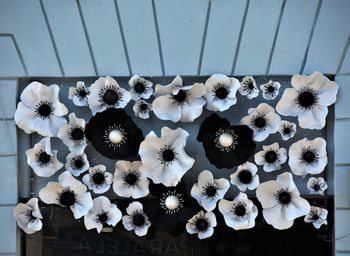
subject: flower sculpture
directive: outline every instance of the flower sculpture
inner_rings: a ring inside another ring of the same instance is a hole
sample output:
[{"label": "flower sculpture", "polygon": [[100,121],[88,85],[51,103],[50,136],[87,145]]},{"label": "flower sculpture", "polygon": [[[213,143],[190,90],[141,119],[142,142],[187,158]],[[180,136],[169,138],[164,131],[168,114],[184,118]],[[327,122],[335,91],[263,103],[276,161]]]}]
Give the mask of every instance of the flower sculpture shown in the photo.
[{"label": "flower sculpture", "polygon": [[78,81],[76,87],[70,87],[69,89],[68,98],[73,101],[73,104],[77,106],[88,106],[88,98],[90,94],[90,89],[88,88],[86,88],[85,83],[81,81]]},{"label": "flower sculpture", "polygon": [[129,204],[129,205],[126,209],[127,215],[124,215],[122,219],[123,224],[125,229],[129,231],[135,230],[134,231],[137,236],[144,236],[148,233],[148,229],[151,225],[151,223],[148,218],[146,214],[144,213],[142,204],[139,202],[133,202]]},{"label": "flower sculpture", "polygon": [[24,232],[28,234],[32,234],[42,229],[42,223],[41,219],[43,218],[40,209],[39,210],[38,199],[36,198],[31,198],[26,204],[20,203],[13,209],[13,215],[16,220],[18,225]]},{"label": "flower sculpture", "polygon": [[320,177],[314,178],[316,177],[310,177],[307,183],[307,187],[311,195],[312,194],[318,194],[323,195],[325,190],[328,188],[328,184],[327,183],[324,179],[325,178]]},{"label": "flower sculpture", "polygon": [[97,194],[101,194],[107,192],[109,189],[113,181],[113,175],[110,173],[106,171],[106,167],[103,165],[96,165],[96,166],[89,168],[89,173],[84,175],[82,179],[83,183],[87,185],[90,190],[94,190],[92,191]]},{"label": "flower sculpture", "polygon": [[149,114],[152,110],[152,104],[150,104],[143,100],[139,100],[138,102],[137,100],[133,106],[133,110],[135,115],[136,116],[142,119],[147,119],[151,116]]},{"label": "flower sculpture", "polygon": [[275,82],[271,80],[268,83],[264,84],[261,85],[260,88],[262,90],[263,98],[267,100],[273,100],[278,96],[281,85],[279,82]]},{"label": "flower sculpture", "polygon": [[149,81],[138,75],[135,75],[131,77],[128,83],[130,87],[130,91],[132,100],[137,101],[143,98],[144,99],[149,99],[150,97],[153,93],[153,83],[150,81]]},{"label": "flower sculpture", "polygon": [[246,96],[248,99],[252,99],[258,96],[259,94],[259,90],[256,84],[255,79],[251,76],[245,76],[240,84],[240,86],[239,91],[242,96]]},{"label": "flower sculpture", "polygon": [[307,223],[312,223],[315,228],[318,229],[323,225],[327,225],[327,217],[328,213],[327,209],[322,208],[313,206],[311,206],[310,212],[305,216],[304,221]]},{"label": "flower sculpture", "polygon": [[270,172],[281,169],[281,164],[285,163],[287,160],[287,150],[284,148],[280,148],[278,142],[276,142],[272,144],[267,146],[263,146],[263,150],[256,153],[254,157],[255,159],[255,163],[258,165],[263,165],[263,170],[266,172]]},{"label": "flower sculpture", "polygon": [[231,184],[236,185],[240,191],[246,191],[247,189],[252,190],[256,189],[259,184],[260,184],[259,177],[257,173],[258,169],[255,164],[254,164],[250,162],[246,162],[243,164],[238,166],[237,171],[231,175],[230,176],[231,180]]},{"label": "flower sculpture", "polygon": [[216,227],[217,223],[215,215],[213,212],[208,212],[204,213],[204,211],[200,211],[190,219],[188,221],[186,225],[186,229],[189,234],[198,234],[198,238],[202,240],[212,236],[214,232],[214,227]]},{"label": "flower sculpture", "polygon": [[85,153],[79,154],[73,153],[69,153],[66,158],[66,160],[65,169],[70,172],[73,176],[77,176],[76,177],[85,172],[90,168],[89,161],[88,162],[87,156]]},{"label": "flower sculpture", "polygon": [[283,120],[282,120],[280,124],[279,130],[278,131],[281,135],[283,140],[286,141],[292,138],[293,138],[297,131],[296,129],[296,125],[295,123]]}]

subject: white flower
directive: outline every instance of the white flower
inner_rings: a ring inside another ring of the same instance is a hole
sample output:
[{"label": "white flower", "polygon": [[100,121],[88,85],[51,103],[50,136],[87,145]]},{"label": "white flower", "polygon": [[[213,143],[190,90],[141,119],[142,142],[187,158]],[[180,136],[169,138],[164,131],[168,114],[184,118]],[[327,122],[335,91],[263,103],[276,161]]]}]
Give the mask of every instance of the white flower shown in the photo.
[{"label": "white flower", "polygon": [[131,98],[135,101],[140,100],[141,98],[145,99],[149,99],[153,92],[153,87],[152,89],[153,83],[150,81],[149,81],[138,75],[135,75],[131,77],[128,83],[131,88],[130,90],[131,96]]},{"label": "white flower", "polygon": [[327,153],[326,148],[326,141],[322,138],[319,137],[313,140],[309,140],[305,138],[294,143],[290,146],[289,151],[289,161],[288,163],[290,167],[292,172],[296,175],[303,176],[309,174],[318,174],[324,171],[328,161]]},{"label": "white flower", "polygon": [[93,206],[90,210],[84,217],[84,223],[87,230],[96,228],[97,232],[100,233],[104,225],[114,226],[122,219],[122,214],[115,204],[111,204],[110,200],[104,196],[100,196],[93,199]]},{"label": "white flower", "polygon": [[307,183],[307,187],[311,195],[312,194],[318,194],[323,195],[325,190],[328,188],[328,184],[327,183],[324,179],[325,178],[320,177],[316,178],[314,177],[310,177]]},{"label": "white flower", "polygon": [[260,184],[257,189],[256,195],[261,204],[263,208],[263,216],[267,223],[271,225],[275,228],[281,230],[290,228],[293,224],[295,219],[302,216],[306,215],[310,210],[310,204],[304,199],[300,197],[300,194],[293,180],[292,174],[288,172],[285,172],[277,176],[276,182],[272,180]]},{"label": "white flower", "polygon": [[73,213],[75,219],[78,219],[87,214],[92,207],[93,203],[90,192],[86,192],[87,190],[86,186],[76,179],[68,171],[64,171],[58,178],[58,182],[48,182],[46,186],[39,191],[39,197],[44,203],[49,204],[56,204],[62,207],[69,207]]},{"label": "white flower", "polygon": [[42,229],[42,220],[41,222],[42,216],[41,211],[40,211],[37,198],[31,198],[26,204],[20,203],[13,209],[13,215],[16,220],[18,225],[24,232],[28,234],[32,234]]},{"label": "white flower", "polygon": [[90,95],[88,99],[89,106],[94,116],[97,112],[101,112],[109,108],[124,108],[131,99],[131,94],[127,91],[119,86],[117,82],[112,77],[106,76],[108,77],[101,77],[92,84],[90,88]]},{"label": "white flower", "polygon": [[88,170],[90,166],[87,157],[86,153],[78,154],[72,152],[67,155],[66,160],[65,169],[71,173],[76,177]]},{"label": "white flower", "polygon": [[224,111],[228,109],[232,106],[236,104],[237,100],[236,95],[238,89],[239,89],[240,85],[239,81],[233,77],[228,77],[222,74],[214,74],[206,80],[205,85],[207,88],[207,93],[203,96],[206,100],[206,109],[213,111]]},{"label": "white flower", "polygon": [[152,110],[152,104],[150,104],[143,100],[139,100],[138,102],[137,100],[133,106],[133,110],[135,115],[136,116],[143,119],[147,119],[151,116],[149,114]]},{"label": "white flower", "polygon": [[204,104],[205,105],[206,101],[201,97],[206,93],[206,87],[201,83],[195,83],[192,85],[184,85],[181,76],[176,76],[173,81],[169,84],[165,86],[157,84],[155,90],[154,96],[156,97],[152,103],[152,107],[155,114],[159,119],[164,120],[170,120],[173,122],[191,122],[202,114]]},{"label": "white flower", "polygon": [[199,174],[198,179],[198,183],[194,184],[191,190],[191,196],[197,200],[200,206],[202,206],[206,211],[210,211],[214,210],[218,201],[224,197],[230,186],[230,184],[228,180],[224,178],[214,179],[212,174],[209,170],[204,170]]},{"label": "white flower", "polygon": [[198,238],[200,239],[204,239],[212,236],[214,232],[214,227],[216,227],[217,223],[215,214],[212,212],[208,212],[204,213],[204,211],[200,211],[190,219],[188,221],[186,225],[186,229],[189,234],[194,234],[198,233]]},{"label": "white flower", "polygon": [[56,137],[59,129],[68,122],[66,120],[63,116],[68,113],[68,109],[59,100],[59,86],[54,84],[53,85],[47,86],[38,82],[32,82],[22,92],[20,97],[21,101],[18,103],[14,119],[17,126],[29,134],[36,132],[42,136]]},{"label": "white flower", "polygon": [[281,85],[279,82],[275,82],[271,80],[268,83],[260,85],[260,89],[262,90],[263,98],[267,100],[273,100],[278,96]]},{"label": "white flower", "polygon": [[248,116],[242,118],[241,124],[246,125],[254,131],[253,138],[254,140],[259,142],[265,140],[269,135],[277,132],[278,131],[281,120],[280,116],[275,112],[274,108],[269,105],[265,103],[261,103],[255,108],[248,108]]},{"label": "white flower", "polygon": [[146,214],[143,211],[143,207],[141,203],[139,202],[133,202],[129,204],[129,205],[126,209],[127,215],[124,215],[122,219],[123,224],[125,229],[129,231],[134,230],[135,234],[138,236],[145,236],[147,233],[148,229],[151,225],[151,223],[148,218]]},{"label": "white flower", "polygon": [[299,125],[303,128],[312,129],[322,129],[325,125],[325,119],[328,113],[328,106],[333,104],[336,101],[337,93],[339,87],[335,82],[331,81],[316,70],[311,76],[297,75],[293,75],[291,82],[293,88],[287,88],[284,92],[276,107],[277,112],[286,116],[298,116]]},{"label": "white flower", "polygon": [[113,181],[113,175],[110,173],[106,171],[106,167],[103,165],[97,165],[89,168],[89,172],[83,176],[82,181],[87,185],[90,190],[94,190],[92,191],[97,194],[101,194],[107,192],[109,189]]},{"label": "white flower", "polygon": [[86,140],[84,133],[85,127],[85,120],[80,118],[76,117],[75,113],[71,113],[70,115],[69,113],[69,123],[60,128],[58,132],[57,137],[61,139],[64,144],[68,147],[70,151],[78,154],[83,153],[84,150],[87,145]]},{"label": "white flower", "polygon": [[27,161],[28,165],[32,168],[36,175],[43,177],[50,177],[63,167],[62,163],[58,161],[57,156],[57,150],[51,150],[50,136],[42,139],[37,143],[35,144],[33,148],[28,149],[25,153],[27,157]]},{"label": "white flower", "polygon": [[88,88],[86,88],[85,83],[81,81],[78,81],[76,85],[76,87],[70,87],[69,89],[69,93],[68,98],[73,101],[73,104],[77,106],[88,106],[88,98],[90,93],[90,89]]},{"label": "white flower", "polygon": [[241,80],[239,91],[242,96],[247,96],[248,99],[252,99],[258,96],[259,94],[259,90],[256,84],[255,79],[251,76],[246,76]]},{"label": "white flower", "polygon": [[285,163],[287,159],[287,150],[284,148],[280,148],[278,142],[276,142],[272,144],[267,146],[263,146],[263,150],[256,153],[254,156],[255,163],[258,165],[263,165],[263,170],[266,172],[270,172],[281,169],[281,164]]},{"label": "white flower", "polygon": [[283,140],[286,141],[290,139],[291,138],[293,138],[297,131],[296,129],[296,125],[295,123],[284,120],[282,120],[280,124],[279,130],[278,130],[281,135]]},{"label": "white flower", "polygon": [[240,191],[246,191],[247,189],[252,190],[256,189],[259,184],[260,184],[259,177],[257,173],[258,169],[257,169],[256,165],[250,162],[246,162],[243,164],[238,166],[237,171],[234,173],[230,175],[231,180],[231,184],[236,185]]},{"label": "white flower", "polygon": [[255,225],[255,220],[258,214],[258,210],[251,200],[250,201],[245,193],[240,192],[234,199],[233,201],[226,200],[222,198],[219,203],[219,211],[223,214],[225,221],[226,225],[236,230],[240,230],[253,228]]},{"label": "white flower", "polygon": [[304,221],[307,223],[312,223],[316,229],[319,229],[323,224],[326,225],[327,225],[327,217],[328,213],[327,209],[322,208],[318,207],[311,206],[310,212],[305,216]]},{"label": "white flower", "polygon": [[139,153],[142,163],[140,170],[147,177],[153,180],[153,182],[157,184],[161,183],[167,186],[176,186],[182,177],[193,165],[195,160],[187,155],[184,149],[186,145],[186,141],[189,133],[181,128],[174,130],[164,126],[161,130],[161,136],[159,139],[153,130],[146,136],[144,141],[140,145]]},{"label": "white flower", "polygon": [[124,197],[131,197],[136,199],[139,198],[144,197],[149,194],[149,181],[142,171],[140,171],[141,161],[136,161],[132,162],[120,160],[116,162],[115,167],[114,179],[113,188],[114,192],[119,196]]}]

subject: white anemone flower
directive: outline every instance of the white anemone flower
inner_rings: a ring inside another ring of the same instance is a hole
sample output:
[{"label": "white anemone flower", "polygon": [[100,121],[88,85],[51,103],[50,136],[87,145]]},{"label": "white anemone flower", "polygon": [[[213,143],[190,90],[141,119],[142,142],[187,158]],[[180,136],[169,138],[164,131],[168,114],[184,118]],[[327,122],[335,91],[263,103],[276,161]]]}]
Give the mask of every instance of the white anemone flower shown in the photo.
[{"label": "white anemone flower", "polygon": [[103,165],[97,165],[89,168],[89,172],[83,176],[82,181],[87,185],[90,190],[94,190],[92,191],[97,194],[101,194],[107,192],[109,189],[113,181],[113,175],[110,173],[106,171],[106,167]]},{"label": "white anemone flower", "polygon": [[317,194],[324,195],[324,191],[328,188],[328,184],[327,183],[324,179],[323,177],[319,177],[315,178],[316,177],[310,177],[307,183],[307,187],[311,195],[312,194]]},{"label": "white anemone flower", "polygon": [[142,171],[140,171],[141,161],[137,161],[131,162],[122,160],[118,160],[115,165],[115,169],[113,187],[114,192],[119,196],[124,197],[131,197],[135,199],[144,197],[149,194],[149,181]]},{"label": "white anemone flower", "polygon": [[261,85],[260,88],[262,91],[263,98],[267,100],[273,100],[278,96],[281,85],[279,82],[275,82],[271,80],[268,83],[264,84]]},{"label": "white anemone flower", "polygon": [[246,116],[241,119],[241,124],[249,126],[254,132],[253,136],[253,140],[260,142],[266,139],[269,135],[277,132],[278,131],[281,120],[280,116],[275,112],[274,108],[269,105],[265,103],[261,103],[255,108],[248,108],[248,116]]},{"label": "white anemone flower", "polygon": [[150,97],[153,93],[153,83],[138,75],[135,75],[131,77],[128,83],[130,87],[130,91],[132,100],[136,101],[142,99],[149,99]]},{"label": "white anemone flower", "polygon": [[327,225],[327,222],[328,210],[323,208],[312,206],[311,207],[310,212],[305,216],[304,221],[307,223],[312,223],[315,228],[318,229],[323,225]]},{"label": "white anemone flower", "polygon": [[109,108],[124,108],[131,99],[131,93],[119,86],[119,84],[112,77],[106,76],[108,77],[101,77],[92,84],[90,88],[90,95],[88,99],[89,106],[94,116],[97,112],[101,112]]},{"label": "white anemone flower", "polygon": [[46,186],[39,191],[39,197],[44,203],[49,204],[56,204],[62,207],[69,207],[73,213],[75,219],[78,219],[87,214],[92,207],[93,203],[90,192],[87,192],[87,189],[85,185],[73,177],[70,172],[66,171],[58,176],[58,182],[48,182]]},{"label": "white anemone flower", "polygon": [[323,172],[328,162],[327,152],[326,147],[326,141],[322,138],[318,137],[313,140],[309,140],[305,138],[294,143],[290,146],[289,151],[289,159],[288,163],[290,167],[292,172],[296,175],[303,176],[309,174],[315,175]]},{"label": "white anemone flower", "polygon": [[108,198],[104,196],[100,196],[93,199],[93,206],[90,210],[84,217],[84,224],[87,230],[96,229],[99,234],[102,230],[103,226],[114,226],[122,219],[122,212],[118,209],[116,204],[112,204]]},{"label": "white anemone flower", "polygon": [[233,201],[226,200],[224,199],[220,200],[219,205],[219,210],[224,217],[225,222],[227,226],[232,228],[235,230],[241,230],[253,228],[255,225],[255,220],[258,214],[258,210],[251,200],[250,201],[245,193],[240,192],[234,199]]},{"label": "white anemone flower", "polygon": [[224,197],[230,186],[230,184],[228,180],[224,178],[214,179],[212,174],[209,170],[204,170],[199,174],[198,179],[198,183],[194,184],[191,190],[191,196],[197,200],[200,206],[201,206],[207,211],[211,211],[215,209],[218,201]]},{"label": "white anemone flower", "polygon": [[161,136],[159,139],[153,130],[146,136],[144,141],[140,144],[139,153],[142,163],[139,169],[147,177],[153,180],[153,182],[157,184],[161,183],[167,186],[176,186],[182,177],[193,165],[195,160],[187,155],[185,151],[186,141],[189,133],[180,127],[174,130],[164,126],[161,130]]},{"label": "white anemone flower", "polygon": [[28,134],[35,132],[42,136],[56,137],[59,129],[68,122],[66,120],[63,116],[69,112],[66,106],[59,101],[59,86],[55,84],[47,86],[38,82],[32,82],[23,90],[20,96],[21,101],[18,103],[14,118],[17,126]]},{"label": "white anemone flower", "polygon": [[232,184],[237,186],[240,191],[246,191],[247,189],[252,190],[256,189],[259,184],[260,184],[259,177],[257,173],[258,169],[256,165],[250,162],[246,162],[243,164],[238,166],[237,171],[234,173],[230,175],[231,183]]},{"label": "white anemone flower", "polygon": [[239,91],[242,96],[246,96],[248,99],[252,99],[258,96],[259,94],[259,90],[256,84],[255,79],[251,76],[246,76],[241,80]]},{"label": "white anemone flower", "polygon": [[204,213],[204,211],[200,211],[190,219],[188,221],[186,225],[186,229],[189,234],[198,234],[198,238],[200,239],[204,239],[208,238],[212,236],[214,232],[214,227],[218,226],[217,225],[216,217],[214,213],[212,212],[208,212]]},{"label": "white anemone flower", "polygon": [[148,229],[151,225],[151,223],[148,218],[146,214],[144,213],[142,204],[141,203],[136,201],[129,204],[129,205],[126,209],[127,215],[124,215],[122,219],[123,224],[125,229],[129,231],[135,230],[134,231],[137,236],[144,236],[148,233]]},{"label": "white anemone flower", "polygon": [[300,127],[308,129],[322,129],[325,125],[325,120],[328,113],[328,109],[327,107],[335,103],[339,86],[333,81],[331,81],[320,72],[316,71],[311,76],[297,75],[293,75],[291,80],[292,88],[287,88],[284,92],[276,107],[277,112],[285,116],[298,116],[298,119]]},{"label": "white anemone flower", "polygon": [[276,181],[272,180],[262,183],[257,187],[256,195],[261,204],[263,208],[263,216],[267,223],[271,225],[275,228],[281,230],[290,228],[294,223],[294,219],[306,215],[310,210],[310,206],[309,202],[301,197],[299,192],[293,180],[292,174],[288,172],[281,173],[283,174],[278,175]]},{"label": "white anemone flower", "polygon": [[88,88],[86,88],[85,83],[81,81],[78,81],[76,85],[76,87],[70,87],[69,90],[68,94],[68,98],[73,101],[73,104],[77,106],[88,106],[88,98],[90,93],[90,89]]},{"label": "white anemone flower", "polygon": [[151,116],[149,114],[152,110],[152,104],[148,103],[147,102],[143,100],[139,100],[138,102],[137,100],[133,106],[133,110],[135,115],[136,116],[142,119],[147,119]]},{"label": "white anemone flower", "polygon": [[296,126],[296,124],[292,122],[284,120],[282,120],[280,124],[279,130],[278,131],[281,135],[283,140],[286,141],[290,139],[291,138],[293,138],[297,131]]},{"label": "white anemone flower", "polygon": [[80,154],[72,153],[74,152],[67,154],[66,160],[65,169],[71,173],[72,173],[72,175],[77,177],[78,176],[83,173],[87,171],[89,168],[90,167],[89,162],[85,153]]},{"label": "white anemone flower", "polygon": [[281,164],[284,164],[287,160],[287,150],[284,148],[280,148],[278,142],[276,142],[272,144],[267,146],[263,146],[263,150],[256,153],[254,156],[255,163],[258,165],[263,165],[263,170],[266,172],[270,172],[281,169]]},{"label": "white anemone flower", "polygon": [[32,234],[42,229],[42,223],[41,219],[43,218],[38,204],[38,199],[36,198],[31,198],[26,204],[20,203],[13,209],[13,215],[16,220],[18,225],[24,232],[28,234]]},{"label": "white anemone flower", "polygon": [[27,163],[39,177],[50,177],[63,167],[63,163],[59,162],[57,158],[57,150],[51,150],[50,136],[42,139],[37,143],[35,144],[33,148],[28,149],[25,153],[27,157]]}]

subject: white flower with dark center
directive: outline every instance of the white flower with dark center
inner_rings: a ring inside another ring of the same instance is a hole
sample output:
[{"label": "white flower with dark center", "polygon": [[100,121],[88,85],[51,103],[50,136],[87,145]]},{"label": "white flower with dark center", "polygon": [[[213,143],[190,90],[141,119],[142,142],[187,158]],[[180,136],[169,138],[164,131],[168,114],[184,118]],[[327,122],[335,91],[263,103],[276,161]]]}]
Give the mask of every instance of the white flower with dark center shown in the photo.
[{"label": "white flower with dark center", "polygon": [[214,74],[206,80],[205,85],[207,88],[207,93],[203,96],[206,100],[206,109],[213,111],[224,111],[228,109],[232,106],[236,104],[237,100],[236,94],[238,89],[240,88],[240,83],[236,78],[232,77],[228,77],[222,74]]},{"label": "white flower with dark center", "polygon": [[177,192],[176,190],[170,190],[164,193],[163,193],[161,198],[160,201],[161,208],[167,213],[165,214],[173,214],[179,212],[183,206],[184,200],[182,194]]},{"label": "white flower with dark center", "polygon": [[89,168],[89,173],[84,175],[82,179],[83,182],[87,185],[90,190],[93,190],[94,193],[99,194],[100,194],[104,193],[108,191],[113,181],[113,175],[110,173],[106,171],[106,167],[103,165],[96,165],[96,166]]},{"label": "white flower with dark center", "polygon": [[310,210],[310,205],[307,200],[300,197],[300,194],[293,180],[292,174],[288,172],[285,172],[277,176],[276,181],[271,180],[260,184],[257,189],[256,195],[261,204],[263,208],[263,216],[267,223],[271,225],[275,228],[281,230],[290,228],[294,223],[294,219],[306,215]]},{"label": "white flower with dark center", "polygon": [[69,207],[73,213],[75,219],[78,219],[87,214],[92,207],[93,203],[90,192],[86,192],[87,190],[86,186],[82,183],[73,177],[70,172],[66,171],[58,176],[58,182],[48,182],[46,186],[39,191],[39,197],[44,203],[49,204],[56,204],[62,207]]},{"label": "white flower with dark center", "polygon": [[271,80],[268,83],[264,84],[261,85],[260,88],[262,91],[263,98],[267,100],[273,100],[278,96],[281,85],[279,82],[275,82]]},{"label": "white flower with dark center", "polygon": [[280,116],[275,112],[274,108],[269,105],[265,103],[261,103],[255,108],[249,108],[248,113],[249,115],[241,119],[241,124],[246,125],[254,131],[253,138],[254,140],[259,142],[265,140],[269,135],[277,132],[278,131],[281,120]]},{"label": "white flower with dark center", "polygon": [[226,225],[236,230],[240,230],[253,228],[255,225],[255,220],[258,214],[258,210],[251,200],[250,201],[245,193],[240,192],[234,199],[233,201],[226,200],[222,198],[219,203],[219,211],[223,214],[225,221]]},{"label": "white flower with dark center", "polygon": [[57,150],[51,150],[50,136],[42,139],[37,143],[35,144],[33,148],[28,149],[25,153],[27,157],[27,161],[28,165],[32,168],[36,175],[43,177],[50,177],[63,167],[62,163],[58,161],[57,156]]},{"label": "white flower with dark center", "polygon": [[297,75],[293,75],[291,82],[293,88],[287,88],[284,92],[276,107],[277,112],[286,116],[298,116],[298,119],[300,127],[308,129],[322,129],[325,125],[325,120],[328,113],[328,109],[327,107],[335,103],[339,86],[333,81],[331,81],[320,72],[316,71],[311,76]]},{"label": "white flower with dark center", "polygon": [[88,170],[90,166],[88,161],[87,156],[85,153],[79,154],[73,153],[68,154],[66,158],[66,160],[65,169],[71,173],[73,175],[77,177],[78,176]]},{"label": "white flower with dark center", "polygon": [[132,162],[120,160],[116,162],[115,167],[114,179],[113,188],[114,192],[119,196],[124,197],[131,197],[136,199],[139,198],[144,197],[149,194],[149,181],[142,171],[140,171],[141,161],[136,161]]},{"label": "white flower with dark center", "polygon": [[149,114],[152,110],[152,104],[148,103],[147,102],[143,100],[139,100],[138,102],[137,100],[133,106],[133,110],[135,115],[136,116],[143,119],[147,119],[151,116]]},{"label": "white flower with dark center", "polygon": [[26,204],[20,203],[13,209],[13,215],[16,220],[18,225],[24,232],[28,234],[32,234],[42,229],[42,223],[41,219],[43,218],[40,209],[39,210],[38,199],[36,198],[31,198]]},{"label": "white flower with dark center", "polygon": [[92,84],[90,88],[91,93],[88,99],[89,106],[94,116],[97,112],[101,112],[109,108],[124,108],[131,99],[131,94],[127,91],[119,86],[119,84],[112,77],[106,76],[108,77],[101,77]]},{"label": "white flower with dark center", "polygon": [[96,229],[99,234],[104,226],[114,226],[122,219],[122,214],[115,204],[111,204],[110,200],[104,196],[100,196],[93,199],[93,206],[90,210],[84,217],[84,223],[87,230]]},{"label": "white flower with dark center", "polygon": [[312,194],[318,194],[323,195],[325,190],[328,188],[328,184],[327,183],[324,179],[325,178],[320,177],[314,178],[316,177],[310,177],[307,183],[307,187],[311,195]]},{"label": "white flower with dark center", "polygon": [[181,76],[176,76],[172,82],[168,85],[164,86],[157,84],[155,90],[154,96],[156,97],[152,104],[153,111],[158,118],[162,120],[170,120],[173,122],[192,122],[201,115],[205,101],[202,97],[206,92],[206,88],[204,84],[200,83],[195,83],[192,85],[184,85]]},{"label": "white flower with dark center", "polygon": [[289,159],[288,163],[290,167],[292,172],[296,175],[303,176],[309,174],[315,175],[323,172],[328,162],[327,152],[326,147],[326,141],[322,138],[318,137],[313,140],[309,140],[305,138],[294,143],[290,146],[289,151]]},{"label": "white flower with dark center", "polygon": [[135,101],[142,99],[149,99],[150,97],[153,93],[153,87],[152,89],[153,83],[150,81],[149,81],[138,75],[135,75],[131,77],[128,83],[131,88],[130,90],[131,96],[131,98]]},{"label": "white flower with dark center", "polygon": [[88,99],[90,92],[89,88],[86,88],[85,83],[81,81],[78,81],[76,87],[70,87],[69,89],[69,93],[68,98],[73,101],[74,105],[79,106],[88,106]]},{"label": "white flower with dark center", "polygon": [[148,229],[151,225],[151,223],[148,218],[146,214],[144,213],[142,204],[139,202],[133,202],[129,204],[129,205],[126,209],[127,215],[124,215],[122,219],[123,224],[125,229],[129,231],[135,230],[134,231],[137,236],[145,236],[147,233]]},{"label": "white flower with dark center", "polygon": [[258,169],[257,169],[256,165],[250,162],[246,162],[245,164],[239,165],[236,172],[230,175],[231,180],[231,184],[236,185],[240,191],[246,191],[247,189],[252,190],[256,189],[259,184],[260,184],[259,177],[257,173]]},{"label": "white flower with dark center", "polygon": [[69,123],[66,125],[60,128],[58,132],[57,137],[61,139],[64,144],[68,147],[70,151],[78,154],[83,153],[84,150],[87,145],[86,140],[84,133],[85,127],[85,120],[80,118],[76,117],[75,113],[71,113],[69,116]]},{"label": "white flower with dark center", "polygon": [[187,155],[185,151],[186,141],[189,133],[181,128],[174,130],[164,126],[161,130],[161,136],[159,139],[153,130],[146,136],[144,141],[140,145],[139,153],[142,163],[140,170],[147,177],[153,180],[153,182],[157,184],[161,183],[167,186],[176,186],[182,177],[193,165],[195,160]]},{"label": "white flower with dark center", "polygon": [[315,228],[318,229],[323,225],[327,225],[327,222],[328,210],[323,208],[312,206],[311,207],[310,212],[305,216],[304,221],[307,223],[312,223]]},{"label": "white flower with dark center", "polygon": [[259,90],[256,84],[255,79],[251,76],[246,76],[241,80],[239,91],[242,96],[247,96],[248,99],[252,99],[258,96],[259,94]]},{"label": "white flower with dark center", "polygon": [[282,120],[280,124],[279,130],[278,130],[281,135],[283,140],[286,141],[290,139],[291,138],[293,138],[297,131],[296,129],[296,125],[295,123],[283,120]]},{"label": "white flower with dark center", "polygon": [[198,234],[198,238],[200,239],[204,239],[212,236],[214,232],[214,227],[216,227],[217,223],[215,214],[212,212],[208,212],[204,213],[204,211],[200,211],[190,219],[188,221],[186,225],[186,229],[189,234]]},{"label": "white flower with dark center", "polygon": [[230,184],[228,180],[224,178],[214,179],[212,174],[209,170],[204,170],[199,174],[198,179],[198,183],[194,184],[191,190],[191,196],[197,200],[200,206],[202,206],[206,211],[210,211],[214,210],[218,201],[224,197],[230,186]]},{"label": "white flower with dark center", "polygon": [[59,100],[59,86],[54,84],[53,85],[47,86],[38,82],[32,82],[23,90],[20,97],[21,101],[18,103],[14,118],[17,126],[29,134],[36,132],[42,136],[56,137],[59,129],[68,122],[66,120],[63,116],[68,113],[68,109]]},{"label": "white flower with dark center", "polygon": [[281,164],[285,163],[287,160],[287,150],[284,148],[280,148],[278,142],[276,142],[272,144],[267,146],[263,146],[263,150],[256,153],[254,156],[255,163],[258,165],[263,165],[263,170],[266,172],[270,172],[281,169]]}]

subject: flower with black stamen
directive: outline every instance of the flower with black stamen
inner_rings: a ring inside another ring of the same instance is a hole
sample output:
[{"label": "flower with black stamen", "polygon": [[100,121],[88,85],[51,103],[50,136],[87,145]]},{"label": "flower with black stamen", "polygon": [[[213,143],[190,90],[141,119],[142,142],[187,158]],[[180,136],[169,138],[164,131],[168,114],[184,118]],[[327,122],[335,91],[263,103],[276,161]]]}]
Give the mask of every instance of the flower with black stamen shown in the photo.
[{"label": "flower with black stamen", "polygon": [[231,183],[232,184],[237,186],[240,191],[246,191],[247,189],[252,190],[256,189],[259,184],[260,184],[259,177],[257,173],[258,169],[257,169],[256,165],[250,162],[246,162],[243,164],[238,166],[237,171],[234,173],[230,175]]},{"label": "flower with black stamen", "polygon": [[138,75],[135,75],[131,77],[128,83],[130,87],[131,98],[135,101],[137,101],[141,99],[149,99],[153,92],[153,83]]},{"label": "flower with black stamen", "polygon": [[19,203],[13,210],[13,215],[16,220],[19,227],[27,234],[32,234],[42,229],[42,223],[41,219],[43,218],[38,204],[38,199],[36,198],[31,198],[27,203],[23,204],[24,203]]},{"label": "flower with black stamen", "polygon": [[278,130],[281,135],[283,140],[286,141],[290,139],[291,138],[293,138],[297,131],[296,128],[296,124],[292,122],[284,120],[282,120],[280,124],[279,130]]},{"label": "flower with black stamen", "polygon": [[215,214],[211,211],[204,213],[204,211],[200,211],[190,219],[188,221],[186,225],[186,229],[189,234],[198,234],[198,238],[200,239],[204,239],[209,237],[213,235],[214,231],[214,227],[216,227],[217,223]]},{"label": "flower with black stamen", "polygon": [[72,152],[67,155],[66,160],[65,169],[71,173],[73,175],[77,177],[78,176],[88,170],[90,166],[87,157],[86,153],[78,154]]},{"label": "flower with black stamen", "polygon": [[89,173],[84,175],[82,179],[83,182],[87,185],[90,190],[94,190],[92,191],[97,194],[101,194],[107,192],[109,189],[113,181],[113,175],[110,173],[106,171],[106,167],[103,165],[97,165],[89,168]]},{"label": "flower with black stamen", "polygon": [[137,100],[133,106],[133,110],[135,115],[136,116],[143,119],[147,119],[151,116],[149,114],[152,110],[152,104],[148,103],[147,102],[143,100],[139,100],[138,102]]},{"label": "flower with black stamen", "polygon": [[278,96],[281,85],[279,82],[275,82],[271,80],[268,83],[264,84],[261,85],[260,88],[262,91],[263,98],[267,100],[273,100]]},{"label": "flower with black stamen", "polygon": [[138,236],[145,236],[147,233],[148,229],[151,225],[151,223],[148,218],[146,214],[144,213],[142,204],[141,203],[136,201],[129,204],[129,205],[126,209],[127,215],[124,215],[122,219],[124,227],[126,230],[130,231],[134,230],[135,234]]},{"label": "flower with black stamen", "polygon": [[263,150],[256,153],[254,156],[255,163],[258,165],[263,165],[263,170],[266,172],[270,172],[281,169],[281,165],[287,161],[287,151],[285,148],[281,148],[278,143],[279,142],[276,142],[270,145],[264,146],[263,145]]},{"label": "flower with black stamen", "polygon": [[259,94],[259,90],[256,84],[255,79],[251,76],[245,76],[240,83],[240,86],[239,91],[242,96],[246,96],[248,99],[252,99],[258,96]]},{"label": "flower with black stamen", "polygon": [[84,82],[80,81],[78,81],[76,85],[76,87],[70,87],[69,89],[68,98],[73,101],[73,104],[77,106],[88,106],[88,98],[90,94],[90,89],[86,87]]},{"label": "flower with black stamen", "polygon": [[328,184],[327,183],[324,179],[323,177],[319,177],[315,178],[316,177],[310,177],[307,183],[307,187],[311,195],[312,194],[317,194],[324,195],[324,191],[328,188]]},{"label": "flower with black stamen", "polygon": [[328,210],[327,209],[313,206],[311,206],[310,212],[305,216],[304,221],[307,223],[312,223],[315,228],[318,229],[323,225],[327,225],[328,224],[327,221]]}]

